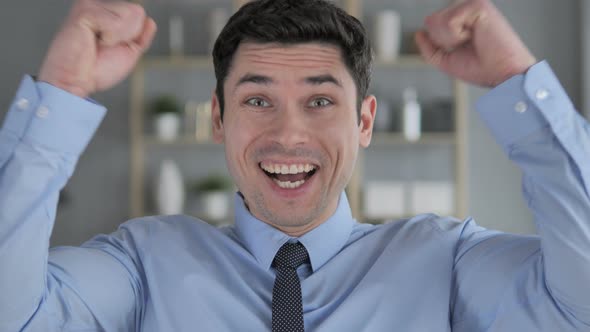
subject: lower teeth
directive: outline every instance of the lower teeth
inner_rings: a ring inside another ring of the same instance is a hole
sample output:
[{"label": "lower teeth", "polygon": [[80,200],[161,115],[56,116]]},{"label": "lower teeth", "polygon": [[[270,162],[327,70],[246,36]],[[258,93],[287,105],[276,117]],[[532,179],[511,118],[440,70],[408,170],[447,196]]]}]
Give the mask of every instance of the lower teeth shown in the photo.
[{"label": "lower teeth", "polygon": [[305,182],[305,180],[295,181],[297,182],[284,181],[280,181],[276,179],[274,179],[275,183],[277,183],[279,187],[283,188],[284,189],[292,189],[297,188],[304,184]]}]

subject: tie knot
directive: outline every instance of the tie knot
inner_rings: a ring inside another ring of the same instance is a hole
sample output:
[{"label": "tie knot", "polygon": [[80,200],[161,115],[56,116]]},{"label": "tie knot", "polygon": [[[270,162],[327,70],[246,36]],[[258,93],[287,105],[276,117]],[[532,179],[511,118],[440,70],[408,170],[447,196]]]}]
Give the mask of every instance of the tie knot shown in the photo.
[{"label": "tie knot", "polygon": [[309,256],[307,250],[301,243],[297,242],[295,243],[285,243],[279,250],[276,255],[274,259],[273,264],[276,268],[282,268],[287,267],[296,269],[298,267],[302,264],[309,261]]}]

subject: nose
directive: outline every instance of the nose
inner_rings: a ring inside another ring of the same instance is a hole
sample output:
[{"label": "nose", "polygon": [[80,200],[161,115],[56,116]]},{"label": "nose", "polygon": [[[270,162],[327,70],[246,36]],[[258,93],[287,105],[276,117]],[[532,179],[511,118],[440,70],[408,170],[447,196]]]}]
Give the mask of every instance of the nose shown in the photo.
[{"label": "nose", "polygon": [[309,133],[310,127],[306,117],[305,111],[293,105],[292,105],[279,110],[276,114],[276,116],[272,124],[272,140],[277,143],[286,148],[292,148],[303,145],[309,141]]}]

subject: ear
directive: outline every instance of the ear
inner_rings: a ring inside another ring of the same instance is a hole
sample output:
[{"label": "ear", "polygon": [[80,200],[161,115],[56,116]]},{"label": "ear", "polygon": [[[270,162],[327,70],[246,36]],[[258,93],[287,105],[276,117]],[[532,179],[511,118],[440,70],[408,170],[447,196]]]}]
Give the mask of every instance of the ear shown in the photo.
[{"label": "ear", "polygon": [[223,124],[220,107],[219,100],[215,91],[214,91],[212,96],[211,107],[212,132],[212,136],[215,143],[224,143],[224,135]]},{"label": "ear", "polygon": [[376,112],[377,105],[377,101],[375,95],[368,95],[363,101],[361,107],[360,115],[359,132],[359,145],[364,148],[368,147],[371,141],[374,121]]}]

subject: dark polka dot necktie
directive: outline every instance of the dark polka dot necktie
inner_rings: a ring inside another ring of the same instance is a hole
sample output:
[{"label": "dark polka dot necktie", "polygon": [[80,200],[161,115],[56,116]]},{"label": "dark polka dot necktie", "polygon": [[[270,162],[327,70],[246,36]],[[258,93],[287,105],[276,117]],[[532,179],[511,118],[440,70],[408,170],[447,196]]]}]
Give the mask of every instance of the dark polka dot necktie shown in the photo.
[{"label": "dark polka dot necktie", "polygon": [[285,243],[279,250],[274,259],[273,264],[277,272],[272,295],[272,332],[304,332],[304,326],[301,289],[299,278],[296,271],[297,267],[310,260],[306,249],[300,242],[296,243]]}]

